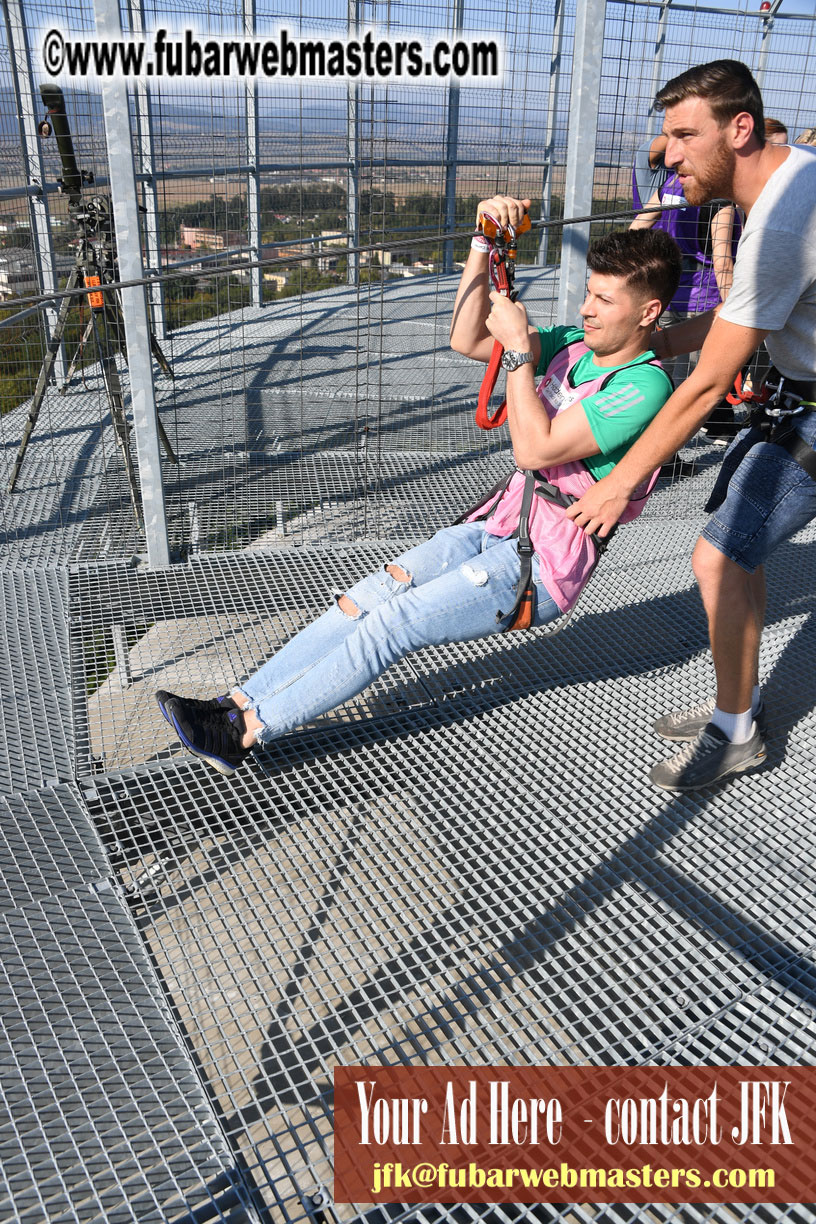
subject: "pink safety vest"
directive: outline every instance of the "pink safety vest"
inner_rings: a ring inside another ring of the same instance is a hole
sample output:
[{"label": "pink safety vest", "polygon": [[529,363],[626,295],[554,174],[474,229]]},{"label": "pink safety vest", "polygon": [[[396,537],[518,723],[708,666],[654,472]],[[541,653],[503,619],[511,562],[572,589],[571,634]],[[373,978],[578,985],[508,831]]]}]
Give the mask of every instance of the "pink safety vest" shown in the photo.
[{"label": "pink safety vest", "polygon": [[[567,518],[562,507],[536,496],[533,500],[529,521],[529,534],[538,560],[540,577],[551,596],[562,611],[567,611],[575,603],[595,564],[596,548],[592,538]],[[600,372],[597,377],[574,388],[569,381],[569,372],[588,349],[583,341],[576,341],[556,352],[536,390],[551,420],[578,401],[599,391],[618,371]],[[474,510],[466,514],[465,521],[472,522],[489,515],[484,521],[485,531],[501,537],[511,537],[518,529],[526,473],[517,469],[491,511],[495,490]],[[578,498],[595,483],[595,479],[581,459],[542,468],[539,475],[564,492]],[[637,488],[619,521],[629,522],[641,513],[658,476],[659,468]],[[659,364],[655,358],[644,358],[643,363]]]}]

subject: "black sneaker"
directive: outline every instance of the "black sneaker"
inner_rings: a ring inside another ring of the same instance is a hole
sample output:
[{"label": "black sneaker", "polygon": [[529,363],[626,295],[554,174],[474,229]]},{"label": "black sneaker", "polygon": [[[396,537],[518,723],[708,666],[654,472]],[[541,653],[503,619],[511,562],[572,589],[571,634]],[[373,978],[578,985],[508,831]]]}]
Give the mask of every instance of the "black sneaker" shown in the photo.
[{"label": "black sneaker", "polygon": [[167,702],[172,699],[182,699],[186,705],[202,712],[213,710],[231,711],[239,708],[235,702],[227,695],[206,699],[178,698],[177,695],[165,690],[157,690],[155,696],[161,713],[168,723],[173,724],[167,709]]},{"label": "black sneaker", "polygon": [[243,712],[236,707],[231,710],[219,708],[200,709],[202,702],[171,695],[166,700],[165,706],[169,720],[183,744],[190,752],[204,760],[225,776],[230,776],[253,750],[242,746],[245,724]]}]

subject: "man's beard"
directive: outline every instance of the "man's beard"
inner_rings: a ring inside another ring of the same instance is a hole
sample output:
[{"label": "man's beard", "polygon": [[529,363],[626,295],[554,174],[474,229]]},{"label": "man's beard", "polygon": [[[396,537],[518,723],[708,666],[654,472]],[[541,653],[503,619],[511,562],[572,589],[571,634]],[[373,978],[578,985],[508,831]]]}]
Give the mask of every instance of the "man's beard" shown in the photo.
[{"label": "man's beard", "polygon": [[718,198],[730,198],[732,190],[734,168],[736,163],[736,153],[723,140],[717,147],[710,160],[703,170],[698,171],[691,180],[683,185],[683,193],[689,205],[697,206]]}]

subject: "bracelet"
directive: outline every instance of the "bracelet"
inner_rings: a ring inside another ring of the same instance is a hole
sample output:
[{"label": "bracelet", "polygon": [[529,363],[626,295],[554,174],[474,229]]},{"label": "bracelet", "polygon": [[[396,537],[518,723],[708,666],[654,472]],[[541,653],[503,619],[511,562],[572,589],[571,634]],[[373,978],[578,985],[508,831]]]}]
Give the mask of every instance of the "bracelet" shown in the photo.
[{"label": "bracelet", "polygon": [[471,246],[471,250],[477,250],[483,253],[490,253],[491,245],[487,238],[482,233],[477,233],[473,235]]}]

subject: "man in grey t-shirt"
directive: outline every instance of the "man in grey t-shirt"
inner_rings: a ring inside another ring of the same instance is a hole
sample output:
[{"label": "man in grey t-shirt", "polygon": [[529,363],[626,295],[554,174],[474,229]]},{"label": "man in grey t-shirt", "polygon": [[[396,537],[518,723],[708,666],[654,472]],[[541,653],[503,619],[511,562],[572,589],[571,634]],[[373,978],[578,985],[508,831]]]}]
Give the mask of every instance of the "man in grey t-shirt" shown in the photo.
[{"label": "man in grey t-shirt", "polygon": [[663,159],[667,141],[661,134],[651,138],[638,148],[634,157],[632,182],[634,207],[639,210],[643,209],[654,195],[670,176]]},{"label": "man in grey t-shirt", "polygon": [[761,94],[748,69],[738,61],[720,60],[688,70],[668,83],[657,96],[656,105],[665,111],[666,164],[677,172],[687,200],[694,206],[718,198],[730,199],[744,210],[747,220],[737,252],[732,290],[725,305],[658,334],[652,348],[662,358],[703,346],[698,365],[611,474],[600,481],[567,512],[583,529],[608,534],[638,483],[691,437],[764,339],[776,369],[768,379],[781,388],[768,407],[765,423],[743,431],[729,448],[709,504],[712,515],[695,547],[693,566],[705,605],[717,682],[716,700],[662,717],[654,727],[665,738],[687,742],[683,750],[651,770],[651,781],[669,790],[693,790],[764,761],[764,711],[759,688],[758,661],[765,606],[764,562],[776,547],[816,515],[816,243],[816,158],[801,149],[766,144]]}]

